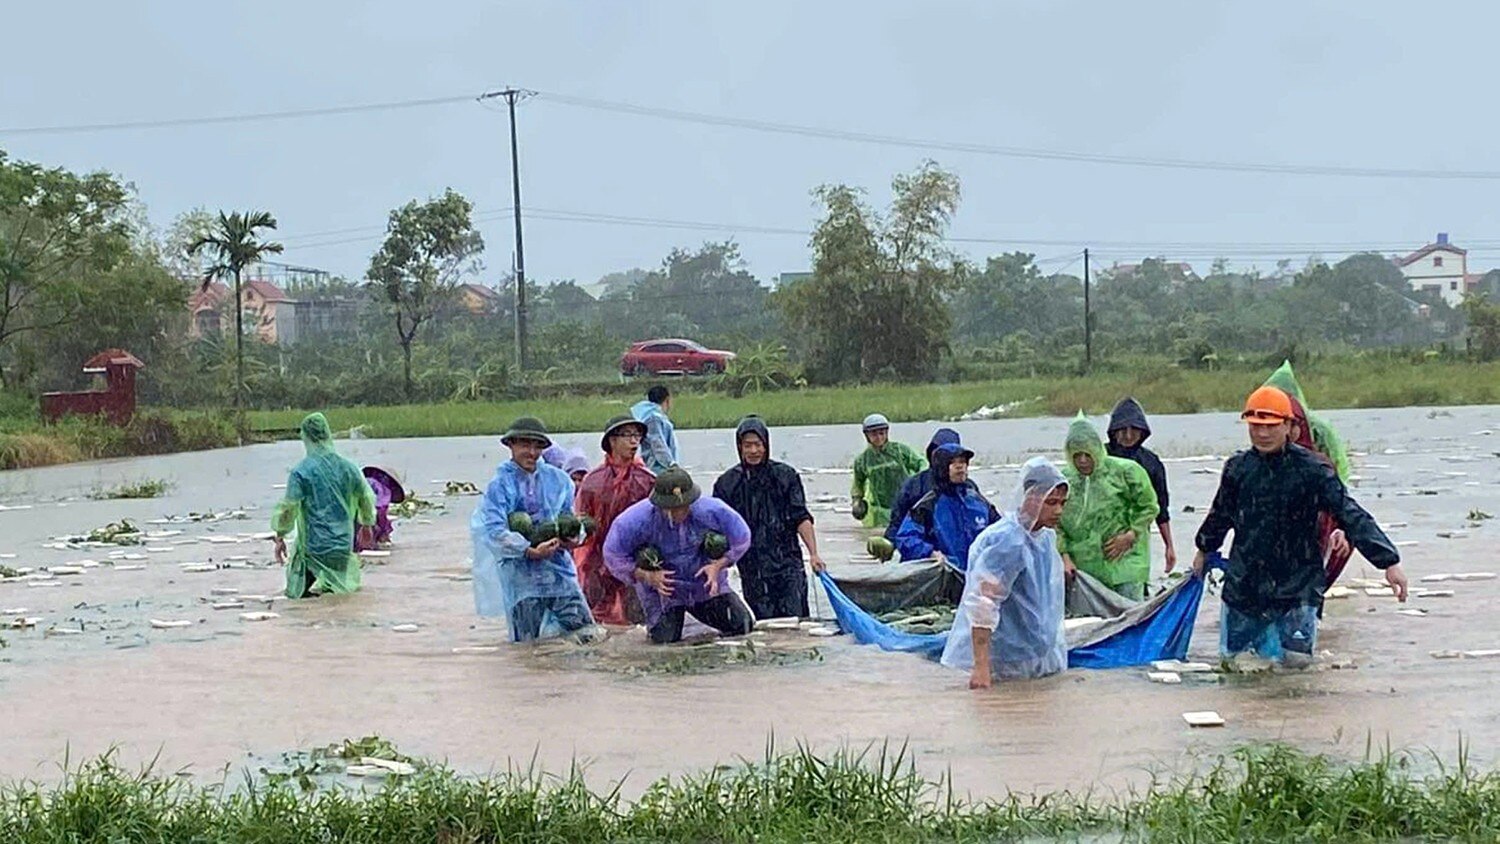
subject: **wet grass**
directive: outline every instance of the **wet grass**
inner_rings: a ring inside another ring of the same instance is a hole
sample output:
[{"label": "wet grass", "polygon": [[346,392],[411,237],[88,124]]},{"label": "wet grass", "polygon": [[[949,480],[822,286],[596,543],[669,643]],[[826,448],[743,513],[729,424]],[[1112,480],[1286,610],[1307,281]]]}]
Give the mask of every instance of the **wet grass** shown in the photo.
[{"label": "wet grass", "polygon": [[152,770],[129,772],[107,757],[76,767],[56,786],[15,783],[0,789],[0,827],[13,844],[68,842],[414,842],[805,842],[988,842],[1006,840],[1120,840],[1161,842],[1450,840],[1493,841],[1500,837],[1500,775],[1476,771],[1462,754],[1449,766],[1427,756],[1385,752],[1353,766],[1276,745],[1247,747],[1205,761],[1195,773],[1159,777],[1141,789],[1123,794],[1013,794],[998,800],[972,801],[917,773],[904,749],[882,747],[817,755],[804,748],[782,753],[769,746],[763,759],[653,782],[636,801],[624,800],[620,788],[592,788],[580,767],[552,776],[531,765],[482,778],[467,778],[435,765],[362,792],[339,786],[313,788],[254,780],[205,786]]},{"label": "wet grass", "polygon": [[106,489],[96,489],[89,494],[90,499],[101,500],[149,499],[160,497],[166,494],[173,486],[170,482],[159,479],[146,479]]},{"label": "wet grass", "polygon": [[[950,384],[879,384],[784,391],[733,398],[685,385],[674,399],[672,418],[679,429],[732,427],[747,413],[758,413],[772,425],[853,424],[870,412],[882,412],[894,421],[951,420],[982,406],[1014,405],[1007,416],[1071,415],[1081,408],[1092,414],[1107,413],[1122,396],[1135,395],[1153,414],[1239,410],[1246,395],[1269,374],[1269,368],[1258,364],[1211,371],[1185,370],[1158,362],[1147,361],[1082,377],[1039,377]],[[598,431],[609,417],[626,411],[635,398],[561,395],[525,401],[300,409],[251,412],[249,425],[257,431],[292,431],[308,410],[323,410],[337,431],[358,427],[369,437],[496,435],[517,415],[538,415],[557,433]],[[1299,376],[1316,409],[1456,405],[1500,403],[1500,365],[1435,360],[1421,363],[1383,359],[1335,359],[1298,368]]]}]

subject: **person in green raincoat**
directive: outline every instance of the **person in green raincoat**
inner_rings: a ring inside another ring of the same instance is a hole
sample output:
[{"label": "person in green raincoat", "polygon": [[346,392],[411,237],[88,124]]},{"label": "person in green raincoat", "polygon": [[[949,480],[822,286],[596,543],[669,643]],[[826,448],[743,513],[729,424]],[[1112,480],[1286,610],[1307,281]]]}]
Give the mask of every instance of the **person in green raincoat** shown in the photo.
[{"label": "person in green raincoat", "polygon": [[339,455],[333,447],[331,430],[323,413],[311,413],[299,425],[307,456],[292,469],[286,487],[286,497],[275,508],[272,519],[277,563],[288,563],[286,535],[295,531],[295,546],[287,567],[286,596],[293,599],[325,593],[348,593],[358,590],[361,584],[360,563],[354,549],[356,521],[365,532],[376,522],[376,496],[357,465]]},{"label": "person in green raincoat", "polygon": [[1059,549],[1068,578],[1079,568],[1127,598],[1143,601],[1150,568],[1149,530],[1160,510],[1148,472],[1132,460],[1108,456],[1101,435],[1081,411],[1068,429],[1064,473],[1070,492],[1057,532]]},{"label": "person in green raincoat", "polygon": [[1340,480],[1347,484],[1352,471],[1352,465],[1346,448],[1341,438],[1328,422],[1313,412],[1305,397],[1289,360],[1284,362],[1262,385],[1275,387],[1298,401],[1307,415],[1315,450],[1327,457],[1332,463]]},{"label": "person in green raincoat", "polygon": [[890,523],[891,507],[906,479],[925,470],[927,465],[923,457],[909,446],[889,439],[889,420],[879,413],[866,416],[862,428],[868,446],[854,461],[851,495],[852,515],[866,527],[885,527]]}]

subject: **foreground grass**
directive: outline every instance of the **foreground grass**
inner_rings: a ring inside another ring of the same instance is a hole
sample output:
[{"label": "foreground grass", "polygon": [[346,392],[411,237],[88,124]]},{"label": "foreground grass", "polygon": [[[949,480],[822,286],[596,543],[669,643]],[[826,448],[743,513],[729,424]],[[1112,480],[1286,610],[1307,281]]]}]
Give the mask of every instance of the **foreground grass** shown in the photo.
[{"label": "foreground grass", "polygon": [[55,787],[16,783],[0,790],[0,826],[9,844],[65,842],[370,842],[762,842],[845,841],[872,842],[979,841],[1094,838],[1160,841],[1323,841],[1425,839],[1492,841],[1500,837],[1500,775],[1473,771],[1461,756],[1455,766],[1424,775],[1411,772],[1418,765],[1433,769],[1433,760],[1386,754],[1350,767],[1281,746],[1256,746],[1211,761],[1204,772],[1156,780],[1141,791],[1124,795],[1014,794],[997,801],[971,801],[916,773],[905,755],[880,749],[821,757],[806,751],[768,755],[764,761],[654,782],[636,802],[589,787],[579,769],[554,777],[529,768],[474,780],[434,767],[367,793],[332,787],[303,791],[289,781],[206,787],[149,771],[132,775],[106,758],[84,765]]},{"label": "foreground grass", "polygon": [[[1132,370],[1102,372],[1086,377],[1012,379],[958,384],[880,384],[765,393],[738,398],[693,390],[689,384],[674,399],[672,417],[678,428],[730,428],[747,413],[758,413],[772,425],[853,424],[870,412],[882,412],[895,421],[923,421],[955,418],[983,406],[1015,405],[1008,416],[1070,415],[1080,409],[1096,414],[1108,412],[1121,397],[1134,394],[1151,413],[1184,413],[1240,409],[1245,396],[1270,373],[1264,367],[1197,371],[1147,364]],[[1434,361],[1417,364],[1404,361],[1344,359],[1299,369],[1305,391],[1316,409],[1485,404],[1500,402],[1500,364]],[[370,437],[404,437],[496,434],[516,415],[539,415],[555,433],[598,431],[610,416],[624,412],[635,399],[560,395],[555,397],[509,402],[320,408],[337,431],[359,427]],[[287,432],[293,430],[307,410],[251,412],[250,425],[254,430]]]}]

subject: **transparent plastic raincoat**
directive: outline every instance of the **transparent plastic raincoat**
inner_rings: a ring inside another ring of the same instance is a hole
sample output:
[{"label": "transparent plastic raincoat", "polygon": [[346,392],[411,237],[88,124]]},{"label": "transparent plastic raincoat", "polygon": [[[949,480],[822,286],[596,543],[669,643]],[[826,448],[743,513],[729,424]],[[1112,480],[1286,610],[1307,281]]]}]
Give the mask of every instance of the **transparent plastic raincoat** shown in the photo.
[{"label": "transparent plastic raincoat", "polygon": [[1347,484],[1353,468],[1345,445],[1331,424],[1315,413],[1307,403],[1290,361],[1286,361],[1267,379],[1264,385],[1278,388],[1293,398],[1301,405],[1311,429],[1311,434],[1315,450],[1330,460],[1340,480]]},{"label": "transparent plastic raincoat", "polygon": [[[1070,496],[1057,532],[1059,552],[1069,555],[1074,565],[1110,587],[1149,581],[1149,529],[1160,511],[1156,494],[1146,470],[1131,460],[1109,456],[1097,430],[1081,412],[1070,426],[1066,442],[1064,475],[1070,487]],[[1116,560],[1107,559],[1104,549],[1105,541],[1127,530],[1133,530],[1137,538],[1133,547]],[[1084,476],[1072,465],[1072,456],[1079,453],[1087,453],[1093,457],[1095,468],[1091,475]]]},{"label": "transparent plastic raincoat", "polygon": [[[470,529],[474,552],[472,581],[477,614],[484,616],[508,616],[513,642],[526,638],[510,614],[526,599],[555,599],[585,604],[569,551],[562,547],[541,561],[528,559],[525,554],[530,545],[526,537],[509,529],[509,516],[524,509],[536,525],[573,512],[573,483],[561,469],[541,461],[530,474],[510,459],[499,466],[471,520]],[[542,624],[542,635],[576,629],[574,622],[592,623],[585,606],[571,611],[566,620],[554,617],[552,625]]]},{"label": "transparent plastic raincoat", "polygon": [[295,546],[289,558],[286,573],[286,597],[301,598],[311,592],[346,593],[358,590],[361,584],[360,560],[354,551],[355,525],[373,525],[376,521],[374,493],[358,466],[335,452],[330,426],[322,413],[307,415],[299,427],[307,455],[293,468],[288,479],[285,497],[273,510],[272,529],[280,538],[295,532]]},{"label": "transparent plastic raincoat", "polygon": [[997,679],[1037,678],[1065,670],[1068,658],[1064,627],[1065,586],[1063,568],[1053,529],[1034,527],[1041,503],[1053,489],[1068,482],[1046,458],[1036,457],[1025,463],[1007,514],[980,534],[971,548],[963,596],[940,660],[944,666],[970,671],[974,659],[972,635],[975,630],[990,630],[992,672]]},{"label": "transparent plastic raincoat", "polygon": [[868,507],[862,522],[866,527],[886,527],[890,521],[892,507],[902,486],[908,478],[923,471],[927,464],[923,457],[907,445],[889,439],[879,451],[870,445],[854,460],[851,496],[852,501],[864,501]]}]

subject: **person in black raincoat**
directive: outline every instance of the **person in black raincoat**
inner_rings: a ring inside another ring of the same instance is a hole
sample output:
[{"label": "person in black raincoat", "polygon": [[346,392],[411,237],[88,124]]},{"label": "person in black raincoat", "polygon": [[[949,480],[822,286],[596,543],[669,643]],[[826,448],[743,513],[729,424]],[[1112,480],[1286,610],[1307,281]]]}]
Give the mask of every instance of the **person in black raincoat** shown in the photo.
[{"label": "person in black raincoat", "polygon": [[1396,549],[1371,516],[1349,494],[1331,466],[1310,451],[1289,441],[1292,409],[1285,392],[1265,386],[1251,395],[1242,417],[1249,425],[1252,448],[1239,452],[1226,462],[1211,509],[1196,537],[1198,551],[1193,562],[1194,575],[1202,575],[1207,555],[1218,551],[1231,528],[1235,535],[1222,591],[1221,654],[1227,658],[1250,650],[1272,660],[1303,666],[1311,660],[1316,643],[1317,611],[1322,606],[1325,578],[1318,523],[1320,512],[1330,513],[1351,542],[1384,576],[1400,601],[1406,601],[1408,584]]},{"label": "person in black raincoat", "polygon": [[[924,471],[911,476],[903,483],[891,508],[890,522],[885,530],[884,537],[894,545],[897,541],[897,535],[905,518],[913,506],[927,494],[933,490],[933,474],[929,471]],[[960,436],[957,431],[949,428],[939,428],[935,432],[926,449],[926,457],[930,466],[932,461],[933,453],[938,447],[947,444],[961,444]]]},{"label": "person in black raincoat", "polygon": [[818,553],[813,519],[806,506],[804,488],[798,472],[790,465],[771,459],[769,430],[757,416],[748,416],[736,428],[736,442],[741,462],[723,473],[715,482],[712,494],[735,510],[751,527],[751,547],[738,562],[744,598],[757,618],[808,617],[808,584],[798,540],[807,546],[810,566],[818,572],[825,567]]},{"label": "person in black raincoat", "polygon": [[1165,467],[1157,455],[1144,445],[1152,432],[1143,408],[1133,397],[1127,397],[1118,403],[1112,413],[1108,428],[1107,453],[1111,456],[1127,459],[1137,463],[1145,469],[1155,492],[1159,508],[1156,524],[1165,548],[1165,572],[1173,572],[1177,562],[1170,521],[1169,492]]}]

